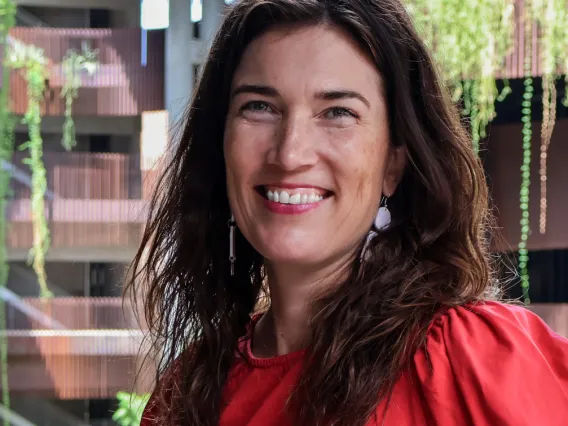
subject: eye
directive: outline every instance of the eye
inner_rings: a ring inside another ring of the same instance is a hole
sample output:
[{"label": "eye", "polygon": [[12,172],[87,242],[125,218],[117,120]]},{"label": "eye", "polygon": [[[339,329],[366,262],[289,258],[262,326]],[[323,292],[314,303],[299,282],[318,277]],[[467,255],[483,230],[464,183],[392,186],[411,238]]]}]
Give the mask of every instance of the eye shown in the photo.
[{"label": "eye", "polygon": [[267,103],[262,101],[252,101],[247,103],[241,107],[241,111],[248,111],[258,113],[262,113],[266,112],[269,113],[273,113],[274,111],[271,106]]},{"label": "eye", "polygon": [[340,107],[335,107],[331,108],[325,112],[324,117],[327,119],[333,120],[334,119],[346,117],[350,117],[357,118],[357,115],[350,110],[346,108]]}]

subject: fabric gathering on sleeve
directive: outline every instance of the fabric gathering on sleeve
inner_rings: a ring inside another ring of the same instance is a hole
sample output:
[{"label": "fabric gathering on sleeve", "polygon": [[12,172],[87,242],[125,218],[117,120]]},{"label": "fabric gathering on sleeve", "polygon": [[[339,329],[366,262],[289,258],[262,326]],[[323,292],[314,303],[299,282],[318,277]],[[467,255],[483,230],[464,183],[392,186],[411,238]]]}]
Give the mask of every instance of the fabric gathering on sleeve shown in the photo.
[{"label": "fabric gathering on sleeve", "polygon": [[568,341],[555,333],[537,316],[525,308],[493,302],[488,302],[464,307],[452,308],[435,320],[428,333],[426,345],[416,353],[410,382],[415,384],[427,424],[438,425],[468,425],[563,426],[568,425]]}]

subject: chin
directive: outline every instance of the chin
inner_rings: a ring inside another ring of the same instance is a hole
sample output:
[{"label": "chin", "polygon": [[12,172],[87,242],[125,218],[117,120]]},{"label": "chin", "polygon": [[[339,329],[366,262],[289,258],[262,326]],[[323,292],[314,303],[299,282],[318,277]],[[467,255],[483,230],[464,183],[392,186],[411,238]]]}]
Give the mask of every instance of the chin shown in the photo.
[{"label": "chin", "polygon": [[273,263],[308,264],[318,263],[325,259],[325,251],[321,244],[300,244],[297,242],[289,241],[291,242],[282,241],[276,242],[272,241],[268,241],[261,244],[259,244],[259,252],[264,258]]}]

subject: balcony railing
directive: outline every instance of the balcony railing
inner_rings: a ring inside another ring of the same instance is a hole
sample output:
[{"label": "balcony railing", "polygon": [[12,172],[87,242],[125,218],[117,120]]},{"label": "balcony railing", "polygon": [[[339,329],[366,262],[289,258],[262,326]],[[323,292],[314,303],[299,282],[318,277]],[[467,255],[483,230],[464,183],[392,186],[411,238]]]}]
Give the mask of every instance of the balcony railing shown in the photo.
[{"label": "balcony railing", "polygon": [[[117,391],[131,389],[140,363],[139,355],[143,337],[128,303],[123,304],[122,298],[70,298],[54,298],[46,301],[36,298],[22,298],[16,303],[8,301],[6,311],[8,343],[10,390],[16,394],[33,392],[34,394],[65,399],[88,398],[113,398]],[[143,388],[146,377],[142,376],[140,384]]]},{"label": "balcony railing", "polygon": [[[79,247],[137,247],[146,217],[147,203],[145,189],[155,177],[155,172],[141,172],[139,156],[123,154],[74,153],[46,152],[44,156],[48,187],[48,193],[46,197],[46,213],[52,233],[52,248]],[[10,222],[8,233],[8,244],[9,248],[30,249],[32,242],[30,183],[23,178],[11,180],[11,198],[7,210],[7,217]],[[20,175],[30,174],[29,167],[22,162],[25,154],[17,152],[13,158],[12,165]]]},{"label": "balcony railing", "polygon": [[[64,111],[64,103],[60,96],[61,88],[63,84],[62,61],[69,49],[80,51],[82,42],[87,42],[91,48],[98,50],[98,71],[91,77],[83,76],[81,89],[73,107],[73,114],[79,116],[138,116],[143,111],[164,110],[164,31],[152,31],[147,34],[148,61],[145,67],[141,65],[141,30],[136,28],[120,29],[75,29],[16,27],[11,30],[10,35],[13,39],[28,44],[32,44],[44,50],[48,63],[50,77],[42,113],[49,116],[62,116]],[[14,71],[11,77],[11,92],[13,111],[17,114],[24,114],[27,107],[26,83],[20,72]]]},{"label": "balcony railing", "polygon": [[[46,170],[48,187],[56,199],[124,200],[141,198],[141,187],[142,177],[140,169],[140,157],[135,155],[112,153],[58,152],[44,152],[43,159]],[[12,199],[25,199],[30,198],[30,186],[12,179]],[[22,161],[30,156],[26,153],[16,152],[13,156],[12,164],[20,170],[29,173],[29,166]]]},{"label": "balcony railing", "polygon": [[136,355],[142,341],[142,333],[132,311],[131,307],[120,298],[91,298],[70,297],[45,300],[37,298],[22,298],[18,304],[7,303],[6,315],[8,335],[11,340],[10,355],[32,355],[87,356],[102,355],[115,356],[120,355],[129,356]]},{"label": "balcony railing", "polygon": [[120,297],[107,297],[103,298],[91,297],[87,298],[77,297],[67,297],[44,300],[39,298],[25,297],[20,300],[28,309],[24,310],[13,304],[8,303],[6,310],[7,330],[134,330],[139,328],[129,304]]}]

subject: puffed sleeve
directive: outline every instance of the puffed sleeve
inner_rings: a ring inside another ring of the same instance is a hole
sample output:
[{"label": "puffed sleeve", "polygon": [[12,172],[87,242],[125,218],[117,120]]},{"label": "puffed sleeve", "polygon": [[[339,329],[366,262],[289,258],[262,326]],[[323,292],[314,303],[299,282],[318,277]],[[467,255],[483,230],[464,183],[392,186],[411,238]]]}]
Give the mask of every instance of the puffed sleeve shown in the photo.
[{"label": "puffed sleeve", "polygon": [[524,308],[491,302],[463,307],[453,308],[438,318],[430,328],[425,346],[415,354],[414,364],[416,379],[419,384],[421,405],[429,424],[441,425],[542,426],[568,426],[568,341],[556,334],[537,316]]}]

